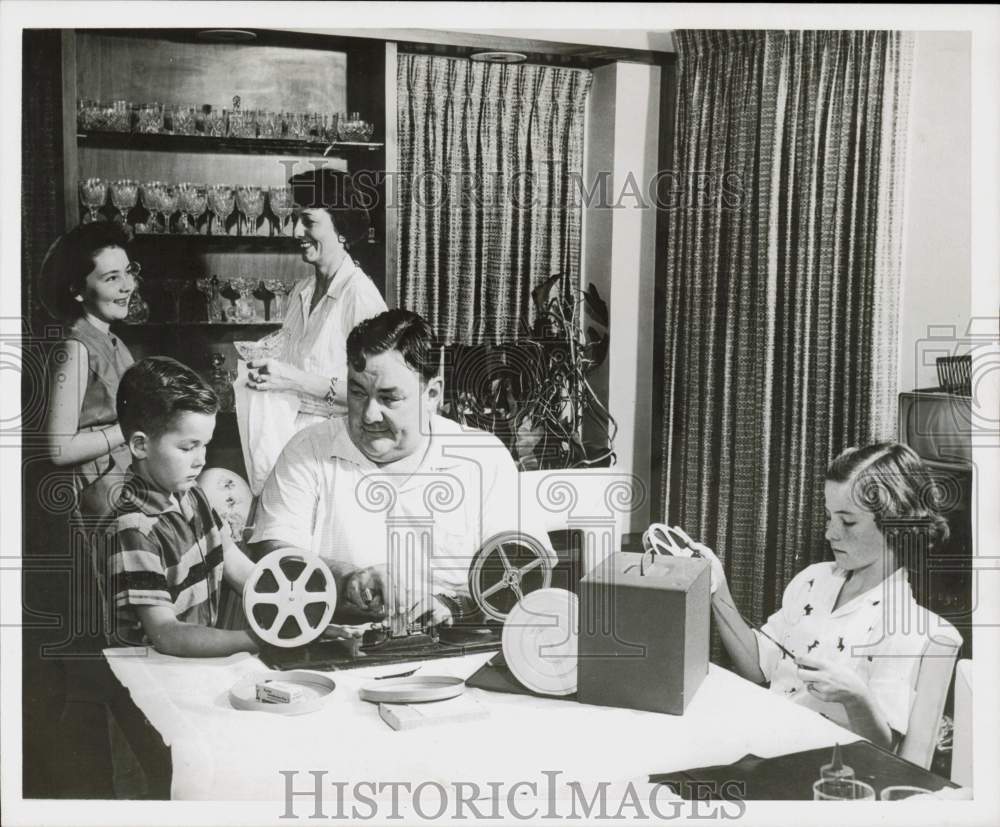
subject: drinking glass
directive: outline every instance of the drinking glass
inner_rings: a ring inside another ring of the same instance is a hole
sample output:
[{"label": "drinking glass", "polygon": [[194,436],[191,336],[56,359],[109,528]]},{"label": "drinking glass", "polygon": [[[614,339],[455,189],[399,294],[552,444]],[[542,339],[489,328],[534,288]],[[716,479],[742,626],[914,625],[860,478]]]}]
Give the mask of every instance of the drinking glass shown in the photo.
[{"label": "drinking glass", "polygon": [[176,105],[171,107],[172,119],[172,130],[174,134],[187,135],[195,134],[195,114],[193,108],[185,105]]},{"label": "drinking glass", "polygon": [[119,132],[129,132],[131,128],[131,115],[128,102],[124,100],[116,100],[111,105],[110,109],[107,114],[107,130]]},{"label": "drinking glass", "polygon": [[920,787],[900,785],[886,787],[880,792],[880,801],[901,801],[915,796],[924,795],[932,795],[931,791]]},{"label": "drinking glass", "polygon": [[107,192],[107,184],[102,178],[88,178],[81,181],[79,186],[81,201],[88,211],[82,223],[91,223],[101,219],[98,211],[105,203]]},{"label": "drinking glass", "polygon": [[173,214],[177,211],[179,196],[178,190],[173,184],[165,184],[162,189],[161,203],[164,220],[164,224],[163,233],[171,233],[171,221]]},{"label": "drinking glass", "polygon": [[272,112],[264,112],[259,114],[258,123],[259,132],[258,137],[262,139],[274,139],[280,137],[281,131],[281,126],[277,115]]},{"label": "drinking glass", "polygon": [[94,100],[85,98],[80,98],[77,104],[77,127],[82,131],[88,131],[96,129],[94,125],[95,121],[97,104]]},{"label": "drinking glass", "polygon": [[283,321],[284,317],[284,301],[290,290],[290,286],[280,279],[268,279],[264,281],[265,286],[270,292],[274,294],[273,305],[273,311],[271,315],[271,321]]},{"label": "drinking glass", "polygon": [[145,225],[145,230],[147,233],[154,234],[158,232],[158,221],[157,217],[162,207],[162,189],[164,185],[162,181],[151,181],[142,183],[141,192],[142,203],[149,213],[149,217]]},{"label": "drinking glass", "polygon": [[205,113],[204,120],[204,126],[205,134],[211,137],[224,137],[227,131],[225,115],[225,111],[212,109]]},{"label": "drinking glass", "polygon": [[164,118],[163,109],[159,104],[154,102],[140,105],[138,112],[138,120],[137,129],[138,133],[153,134],[163,131],[163,122]]},{"label": "drinking glass", "polygon": [[204,320],[211,322],[219,322],[224,321],[224,310],[220,294],[220,283],[217,277],[209,278],[205,277],[197,279],[196,284],[197,289],[205,296],[205,316]]},{"label": "drinking glass", "polygon": [[270,187],[268,191],[268,198],[270,209],[278,220],[277,231],[275,234],[272,227],[272,233],[280,236],[284,234],[284,226],[294,210],[294,201],[291,187],[287,186],[281,186],[279,187]]},{"label": "drinking glass", "polygon": [[198,233],[198,219],[207,209],[207,192],[204,185],[187,182],[178,184],[178,204],[181,214],[178,224],[181,232],[192,233]]},{"label": "drinking glass", "polygon": [[245,215],[247,222],[247,235],[256,235],[257,221],[264,211],[264,192],[260,186],[238,186],[236,193],[236,200],[238,208]]},{"label": "drinking glass", "polygon": [[128,223],[128,213],[137,205],[139,187],[138,182],[131,179],[121,179],[110,182],[111,201],[115,208],[119,211],[121,223],[127,227]]},{"label": "drinking glass", "polygon": [[875,792],[872,786],[864,782],[854,779],[828,779],[818,779],[813,785],[813,799],[825,801],[849,801],[854,800],[875,801]]},{"label": "drinking glass", "polygon": [[234,190],[227,184],[218,184],[209,187],[207,191],[208,205],[212,215],[216,218],[215,230],[217,235],[226,235],[226,221],[233,211],[235,206]]}]

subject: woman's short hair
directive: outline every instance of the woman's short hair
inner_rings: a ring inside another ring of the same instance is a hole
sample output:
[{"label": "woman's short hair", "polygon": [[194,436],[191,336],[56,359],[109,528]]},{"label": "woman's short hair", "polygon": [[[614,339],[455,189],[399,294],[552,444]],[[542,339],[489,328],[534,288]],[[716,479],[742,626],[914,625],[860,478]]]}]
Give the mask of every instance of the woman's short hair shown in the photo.
[{"label": "woman's short hair", "polygon": [[851,447],[832,460],[825,479],[841,483],[852,482],[853,498],[858,505],[873,514],[877,526],[890,543],[901,532],[909,536],[917,534],[927,537],[927,548],[944,543],[950,534],[948,524],[941,511],[946,492],[940,482],[935,480],[924,462],[912,448],[895,442],[884,442],[862,447]]},{"label": "woman's short hair", "polygon": [[393,350],[398,351],[406,363],[426,382],[439,374],[439,363],[433,330],[425,319],[415,312],[396,307],[366,320],[355,326],[348,336],[346,344],[348,363],[357,371],[364,371],[367,357]]},{"label": "woman's short hair", "polygon": [[142,359],[128,368],[121,378],[116,396],[116,412],[123,433],[127,441],[135,431],[141,431],[153,438],[169,430],[177,416],[185,412],[190,412],[214,415],[218,412],[218,396],[193,369],[169,357],[157,356]]},{"label": "woman's short hair", "polygon": [[56,319],[73,320],[82,314],[82,305],[75,299],[84,289],[86,277],[94,268],[95,257],[104,249],[118,247],[128,252],[129,236],[119,224],[107,221],[98,221],[78,226],[61,237],[50,249],[42,266],[40,285],[40,299],[45,307]]}]

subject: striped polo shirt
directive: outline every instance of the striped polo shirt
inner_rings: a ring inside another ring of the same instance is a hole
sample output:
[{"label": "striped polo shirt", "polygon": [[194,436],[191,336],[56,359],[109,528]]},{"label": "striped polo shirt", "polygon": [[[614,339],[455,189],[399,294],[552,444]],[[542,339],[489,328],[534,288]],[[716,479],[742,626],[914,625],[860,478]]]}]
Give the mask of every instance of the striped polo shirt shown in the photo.
[{"label": "striped polo shirt", "polygon": [[121,645],[136,645],[148,642],[134,607],[140,606],[163,606],[171,608],[179,621],[213,627],[217,620],[226,535],[222,520],[211,506],[204,492],[196,485],[180,496],[156,491],[130,470],[105,535],[107,543],[102,553],[108,614],[115,616],[107,627],[118,632],[111,642]]}]

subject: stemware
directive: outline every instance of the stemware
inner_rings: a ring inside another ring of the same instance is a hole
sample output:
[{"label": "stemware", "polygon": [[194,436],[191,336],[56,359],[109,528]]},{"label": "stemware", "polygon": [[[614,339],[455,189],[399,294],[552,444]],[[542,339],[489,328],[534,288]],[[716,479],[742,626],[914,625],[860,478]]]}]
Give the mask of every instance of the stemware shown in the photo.
[{"label": "stemware", "polygon": [[209,278],[197,278],[196,287],[205,297],[205,320],[209,322],[221,322],[225,320],[225,315],[222,300],[220,294],[220,280],[215,276]]},{"label": "stemware", "polygon": [[145,232],[152,234],[158,233],[158,215],[162,209],[162,193],[164,185],[163,181],[150,181],[142,184],[141,189],[141,196],[143,205],[149,213],[148,219],[145,223]]},{"label": "stemware", "polygon": [[128,213],[137,205],[139,188],[138,182],[131,179],[121,179],[110,182],[111,202],[118,211],[120,220],[123,226],[128,226]]},{"label": "stemware", "polygon": [[246,235],[255,235],[257,230],[257,222],[263,212],[264,206],[264,192],[260,186],[238,186],[236,192],[236,201],[239,209],[245,217],[247,222],[247,230]]},{"label": "stemware", "polygon": [[198,219],[207,209],[207,192],[204,185],[187,182],[178,185],[178,204],[181,214],[178,224],[181,233],[198,233]]},{"label": "stemware", "polygon": [[272,316],[271,311],[272,303],[276,296],[274,292],[270,290],[264,280],[260,280],[252,292],[252,296],[262,302],[264,309],[264,321],[272,321]]},{"label": "stemware", "polygon": [[178,207],[179,194],[177,187],[171,184],[165,184],[162,189],[161,203],[164,220],[163,233],[171,233],[171,221],[173,214],[177,211]]},{"label": "stemware", "polygon": [[290,285],[279,279],[266,279],[264,282],[265,287],[274,295],[273,302],[273,311],[271,317],[271,321],[283,321],[284,317],[284,306],[285,298],[288,294],[290,290]]},{"label": "stemware", "polygon": [[226,225],[228,218],[235,209],[235,195],[232,187],[225,184],[217,184],[209,187],[207,191],[208,206],[215,219],[215,233],[219,235],[227,235]]},{"label": "stemware", "polygon": [[88,211],[84,218],[82,223],[91,223],[101,219],[98,211],[105,203],[107,192],[107,184],[103,179],[94,177],[82,180],[79,185],[81,200]]},{"label": "stemware", "polygon": [[272,234],[280,236],[284,235],[284,228],[285,224],[294,211],[294,203],[292,189],[288,186],[269,187],[268,196],[270,210],[278,220],[276,234],[272,225]]}]

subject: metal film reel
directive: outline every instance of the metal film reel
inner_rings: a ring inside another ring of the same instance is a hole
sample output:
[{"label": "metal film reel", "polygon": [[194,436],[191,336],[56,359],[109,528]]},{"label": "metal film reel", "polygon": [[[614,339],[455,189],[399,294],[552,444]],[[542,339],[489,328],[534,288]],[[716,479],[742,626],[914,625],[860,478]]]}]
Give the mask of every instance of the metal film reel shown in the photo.
[{"label": "metal film reel", "polygon": [[253,632],[267,643],[278,647],[289,648],[307,644],[319,637],[330,621],[336,606],[336,585],[331,572],[318,556],[298,549],[279,549],[268,554],[256,564],[244,587],[243,602],[246,618]]},{"label": "metal film reel", "polygon": [[544,547],[530,535],[514,531],[496,534],[484,544],[474,558],[469,573],[470,594],[480,610],[488,618],[502,623],[524,595],[537,589],[550,588],[554,561]]}]

